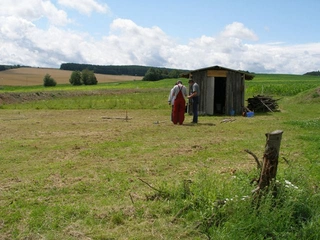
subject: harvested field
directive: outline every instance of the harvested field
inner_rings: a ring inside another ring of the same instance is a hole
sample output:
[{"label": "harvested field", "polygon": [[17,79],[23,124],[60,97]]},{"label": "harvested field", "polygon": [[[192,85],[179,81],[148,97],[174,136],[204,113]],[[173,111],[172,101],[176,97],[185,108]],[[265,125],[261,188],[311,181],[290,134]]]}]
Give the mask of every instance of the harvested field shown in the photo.
[{"label": "harvested field", "polygon": [[[71,75],[72,71],[63,70],[50,68],[18,68],[16,69],[12,69],[4,71],[0,71],[0,86],[19,86],[38,85],[42,85],[44,76],[48,74],[52,76],[58,84],[69,84],[69,79]],[[113,75],[112,75],[95,74],[99,83],[116,82],[136,80],[142,80],[142,76]]]}]

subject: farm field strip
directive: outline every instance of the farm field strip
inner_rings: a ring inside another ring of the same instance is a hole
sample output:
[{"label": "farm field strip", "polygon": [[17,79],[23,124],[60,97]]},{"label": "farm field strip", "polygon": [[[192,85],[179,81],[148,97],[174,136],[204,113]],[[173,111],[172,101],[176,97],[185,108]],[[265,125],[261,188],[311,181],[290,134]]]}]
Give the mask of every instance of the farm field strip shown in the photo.
[{"label": "farm field strip", "polygon": [[[43,79],[46,74],[48,74],[56,80],[57,84],[69,84],[69,79],[71,75],[72,71],[62,70],[58,69],[44,68],[19,68],[15,69],[12,69],[4,71],[0,71],[0,86],[26,86],[39,85],[43,85]],[[141,80],[142,78],[141,76],[111,75],[99,74],[95,74],[99,83],[118,82],[126,81]]]}]

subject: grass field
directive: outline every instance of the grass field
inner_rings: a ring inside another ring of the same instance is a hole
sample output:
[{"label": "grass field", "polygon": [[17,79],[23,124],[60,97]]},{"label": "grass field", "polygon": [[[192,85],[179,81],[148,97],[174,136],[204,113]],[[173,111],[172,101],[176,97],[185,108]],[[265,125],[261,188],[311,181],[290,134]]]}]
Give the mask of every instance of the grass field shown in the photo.
[{"label": "grass field", "polygon": [[[46,74],[49,74],[56,81],[58,85],[61,84],[70,84],[69,81],[72,71],[48,68],[15,68],[17,69],[12,69],[4,71],[0,71],[0,86],[26,86],[43,85],[43,79]],[[115,82],[119,82],[133,80],[140,80],[143,78],[140,76],[111,75],[99,74],[95,74],[99,83]]]},{"label": "grass field", "polygon": [[[189,124],[191,117],[187,115],[184,126],[175,126],[170,121],[170,108],[167,104],[167,97],[174,80],[170,79],[156,82],[128,81],[73,88],[68,85],[50,89],[51,98],[3,103],[0,107],[1,136],[0,143],[0,239],[200,239],[320,239],[320,154],[320,79],[316,77],[285,75],[257,75],[254,80],[246,83],[247,96],[263,93],[279,97],[280,112],[257,114],[252,118],[236,116],[232,122],[222,123],[227,116],[201,116],[197,125]],[[257,186],[249,182],[260,175],[254,159],[243,150],[248,149],[262,159],[265,142],[265,134],[277,129],[284,130],[281,146],[277,179],[278,195],[275,199],[271,194],[266,193],[258,209],[254,206],[251,191]],[[4,86],[0,94],[33,94],[45,91],[43,86],[14,87]],[[82,90],[86,93],[69,95],[61,93]]]}]

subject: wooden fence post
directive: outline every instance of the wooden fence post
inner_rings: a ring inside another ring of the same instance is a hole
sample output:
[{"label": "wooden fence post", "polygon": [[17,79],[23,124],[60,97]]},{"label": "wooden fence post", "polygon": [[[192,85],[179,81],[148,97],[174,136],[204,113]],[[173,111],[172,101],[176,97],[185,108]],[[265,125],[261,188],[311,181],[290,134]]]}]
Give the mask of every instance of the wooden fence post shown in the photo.
[{"label": "wooden fence post", "polygon": [[263,158],[263,164],[260,177],[258,184],[258,190],[262,190],[269,186],[272,180],[276,178],[279,154],[282,135],[283,131],[281,130],[277,130],[270,133],[266,133],[266,143],[265,150]]}]

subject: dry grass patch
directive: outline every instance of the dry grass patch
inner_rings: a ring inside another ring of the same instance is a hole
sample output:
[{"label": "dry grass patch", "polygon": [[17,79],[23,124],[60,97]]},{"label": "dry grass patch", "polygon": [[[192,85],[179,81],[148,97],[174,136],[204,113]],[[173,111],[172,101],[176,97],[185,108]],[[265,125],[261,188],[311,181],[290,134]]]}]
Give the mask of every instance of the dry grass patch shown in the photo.
[{"label": "dry grass patch", "polygon": [[[6,219],[2,231],[20,232],[16,236],[32,237],[34,229],[38,229],[40,236],[50,238],[50,228],[56,228],[62,238],[85,239],[93,236],[110,237],[121,239],[142,234],[141,239],[146,239],[152,236],[170,236],[174,237],[188,235],[179,225],[167,226],[170,220],[161,219],[162,211],[170,212],[171,206],[163,203],[156,213],[147,201],[146,194],[154,195],[154,191],[137,179],[143,179],[158,188],[162,188],[163,184],[174,185],[195,177],[203,171],[219,172],[234,165],[239,169],[249,166],[246,154],[236,160],[221,158],[219,151],[226,151],[221,146],[226,137],[219,135],[231,131],[231,125],[214,126],[221,120],[219,118],[201,117],[202,124],[196,125],[174,126],[170,121],[170,110],[167,111],[133,110],[127,112],[123,110],[74,110],[60,111],[30,110],[26,111],[16,110],[2,110],[1,121],[2,129],[0,142],[1,146],[2,199],[2,206],[6,206],[5,215],[16,216],[18,206],[25,206],[19,210],[19,219],[12,220],[12,226]],[[144,233],[139,232],[136,226],[146,229]],[[104,226],[110,226],[107,233],[103,230]],[[173,233],[165,232],[168,227],[172,229]],[[233,124],[242,124],[240,118]],[[191,121],[191,117],[187,116],[186,122]],[[125,120],[127,113],[131,120]],[[231,176],[232,172],[228,170],[226,174]],[[185,239],[193,239],[192,234]],[[124,235],[118,233],[125,229]],[[71,223],[78,220],[76,226]],[[251,166],[255,167],[254,160]],[[235,155],[233,151],[229,156]],[[106,213],[105,206],[109,208]],[[60,224],[55,226],[57,220]]]}]

